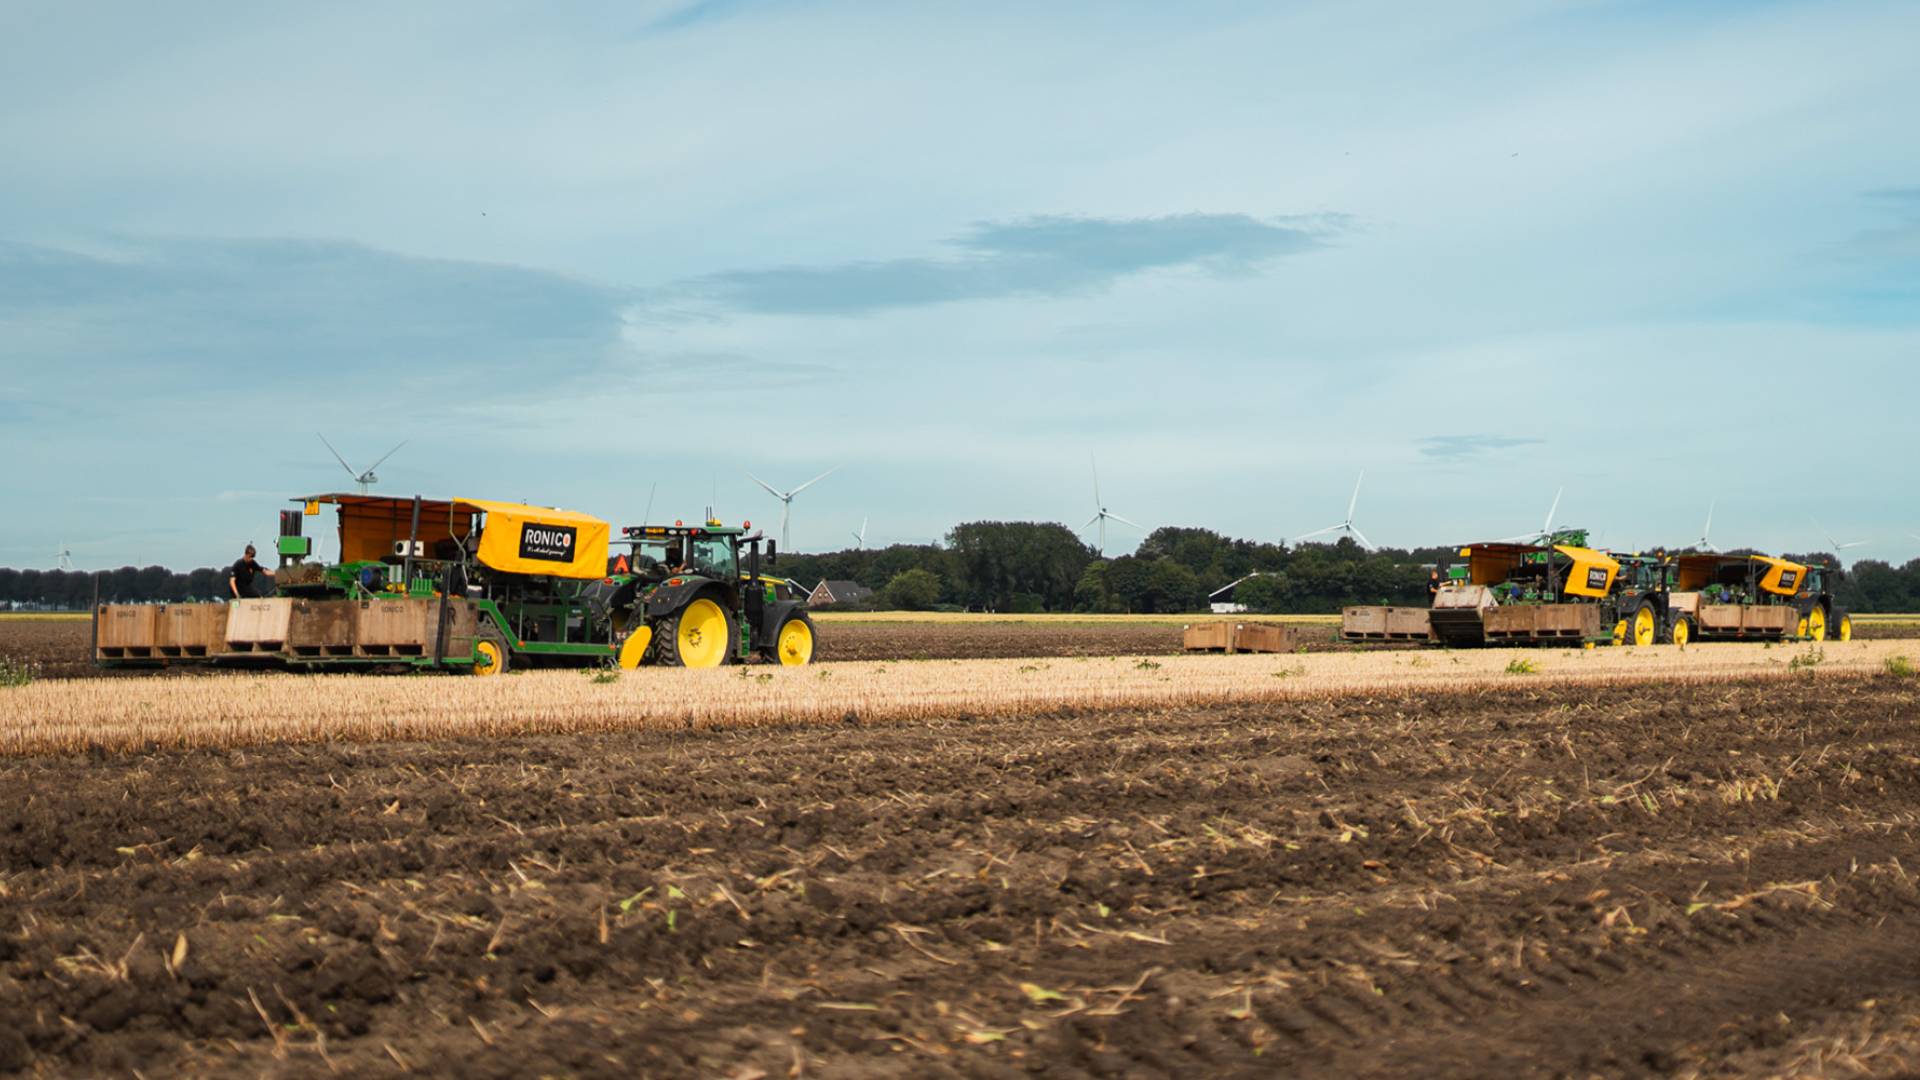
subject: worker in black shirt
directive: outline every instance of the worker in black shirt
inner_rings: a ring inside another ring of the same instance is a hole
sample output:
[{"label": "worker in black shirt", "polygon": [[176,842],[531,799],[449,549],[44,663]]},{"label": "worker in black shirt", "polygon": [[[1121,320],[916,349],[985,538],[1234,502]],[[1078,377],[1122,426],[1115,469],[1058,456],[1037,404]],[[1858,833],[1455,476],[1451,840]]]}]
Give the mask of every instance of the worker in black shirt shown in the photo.
[{"label": "worker in black shirt", "polygon": [[1441,582],[1439,570],[1436,568],[1430,571],[1430,576],[1427,585],[1427,591],[1430,604],[1436,597],[1441,588]]},{"label": "worker in black shirt", "polygon": [[250,544],[245,549],[243,557],[234,563],[230,571],[229,585],[232,596],[237,599],[254,597],[255,578],[264,572],[256,559],[256,548]]}]

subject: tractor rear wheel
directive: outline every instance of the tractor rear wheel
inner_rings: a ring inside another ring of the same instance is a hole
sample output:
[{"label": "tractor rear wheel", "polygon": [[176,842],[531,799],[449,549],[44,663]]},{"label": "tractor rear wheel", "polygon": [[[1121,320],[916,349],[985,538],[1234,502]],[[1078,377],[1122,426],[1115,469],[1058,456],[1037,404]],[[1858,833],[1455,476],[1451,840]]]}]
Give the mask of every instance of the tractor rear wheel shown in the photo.
[{"label": "tractor rear wheel", "polygon": [[1636,611],[1630,622],[1628,638],[1628,643],[1637,646],[1650,646],[1655,644],[1657,635],[1657,619],[1654,607],[1651,603],[1643,602]]},{"label": "tractor rear wheel", "polygon": [[1850,641],[1852,634],[1852,626],[1850,614],[1841,614],[1831,627],[1831,635],[1833,639],[1842,642]]},{"label": "tractor rear wheel", "polygon": [[814,654],[815,638],[813,625],[807,614],[800,612],[793,614],[783,621],[775,635],[773,647],[765,653],[767,658],[784,666],[797,666],[811,663]]},{"label": "tractor rear wheel", "polygon": [[720,667],[732,658],[735,631],[733,615],[710,597],[702,596],[695,599],[661,621],[655,637],[656,659],[661,665],[694,668]]},{"label": "tractor rear wheel", "polygon": [[1673,645],[1685,647],[1694,637],[1694,627],[1692,618],[1684,615],[1676,618],[1669,631],[1669,640]]}]

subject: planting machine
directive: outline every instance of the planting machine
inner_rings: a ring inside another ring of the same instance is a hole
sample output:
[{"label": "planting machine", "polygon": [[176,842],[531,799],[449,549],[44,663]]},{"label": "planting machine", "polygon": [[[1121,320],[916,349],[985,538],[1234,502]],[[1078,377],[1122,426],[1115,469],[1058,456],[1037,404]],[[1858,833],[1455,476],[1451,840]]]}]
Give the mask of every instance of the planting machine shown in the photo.
[{"label": "planting machine", "polygon": [[[1807,635],[1798,598],[1807,585],[1808,566],[1762,555],[1726,555],[1711,553],[1686,553],[1668,558],[1667,586],[1657,597],[1661,610],[1662,640],[1682,645],[1692,640],[1784,640]],[[1820,610],[1823,630],[1825,609]]]},{"label": "planting machine", "polygon": [[[773,541],[718,522],[627,528],[617,541],[602,519],[569,511],[481,499],[438,500],[327,493],[300,500],[303,509],[282,512],[273,595],[222,603],[95,606],[95,659],[100,664],[253,663],[305,669],[399,666],[498,674],[513,666],[618,664],[712,667],[757,656],[786,665],[811,661],[815,634],[803,600],[760,570],[778,557]],[[340,556],[336,563],[318,562],[301,524],[325,505],[337,510]],[[610,559],[614,544],[629,550]]]}]

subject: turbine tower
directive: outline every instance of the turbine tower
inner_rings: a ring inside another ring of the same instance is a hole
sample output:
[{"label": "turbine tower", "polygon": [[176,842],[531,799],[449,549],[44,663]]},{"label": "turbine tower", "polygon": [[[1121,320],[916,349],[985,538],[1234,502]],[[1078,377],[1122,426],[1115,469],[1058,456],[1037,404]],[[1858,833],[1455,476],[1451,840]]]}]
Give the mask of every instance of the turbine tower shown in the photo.
[{"label": "turbine tower", "polygon": [[1097,554],[1104,556],[1107,521],[1112,520],[1145,532],[1144,527],[1120,515],[1109,512],[1101,497],[1098,483],[1097,466],[1090,457],[1090,463],[1092,467],[1093,487],[1095,497],[1096,513],[1083,527],[1081,531],[1098,524],[1099,528]]},{"label": "turbine tower", "polygon": [[1354,488],[1346,516],[1341,522],[1295,538],[1295,544],[1316,537],[1336,532],[1341,532],[1351,536],[1365,549],[1370,551],[1375,549],[1370,542],[1354,525],[1355,512],[1357,508],[1357,500],[1364,478],[1364,469],[1359,475]]},{"label": "turbine tower", "polygon": [[746,473],[753,481],[782,502],[780,547],[790,549],[789,536],[790,511],[793,498],[802,491],[835,472],[841,466],[836,466],[788,491],[782,492],[750,473]]},{"label": "turbine tower", "polygon": [[367,494],[370,486],[378,482],[375,470],[408,442],[403,440],[365,470],[357,471],[349,464],[322,434],[316,433],[323,443],[352,478],[362,495]]}]

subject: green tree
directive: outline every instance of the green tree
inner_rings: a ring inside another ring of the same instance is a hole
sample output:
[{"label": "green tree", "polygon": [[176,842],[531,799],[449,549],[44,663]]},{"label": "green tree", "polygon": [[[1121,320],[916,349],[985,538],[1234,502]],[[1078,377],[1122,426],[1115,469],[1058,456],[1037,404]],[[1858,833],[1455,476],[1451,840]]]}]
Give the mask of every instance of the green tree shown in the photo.
[{"label": "green tree", "polygon": [[930,610],[940,599],[942,587],[939,577],[930,570],[915,568],[900,572],[891,578],[881,593],[888,607],[904,610],[917,611]]}]

